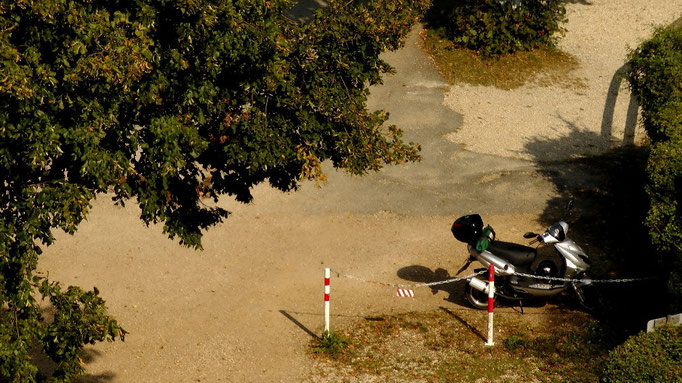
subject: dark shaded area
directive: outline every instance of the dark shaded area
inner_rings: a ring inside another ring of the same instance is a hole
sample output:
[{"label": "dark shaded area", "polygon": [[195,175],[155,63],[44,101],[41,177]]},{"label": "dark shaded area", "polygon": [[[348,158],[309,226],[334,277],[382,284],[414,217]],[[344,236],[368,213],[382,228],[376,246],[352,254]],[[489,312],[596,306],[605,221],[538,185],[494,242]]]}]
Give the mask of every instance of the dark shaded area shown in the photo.
[{"label": "dark shaded area", "polygon": [[447,25],[446,15],[449,13],[453,6],[452,1],[444,0],[433,0],[431,7],[427,11],[422,20],[426,28],[431,29],[438,29],[446,27]]},{"label": "dark shaded area", "polygon": [[381,317],[375,317],[367,316],[369,317],[364,317],[364,320],[372,322],[380,322],[385,321],[385,318]]},{"label": "dark shaded area", "polygon": [[91,374],[86,374],[82,377],[77,380],[76,379],[76,383],[101,383],[113,381],[116,375],[110,372],[105,372],[105,373],[93,375]]},{"label": "dark shaded area", "polygon": [[556,139],[536,139],[526,143],[526,150],[537,159],[538,171],[554,184],[560,196],[548,202],[540,220],[547,226],[561,218],[566,201],[571,198],[575,199],[574,213],[568,221],[571,226],[568,236],[576,241],[588,254],[594,263],[588,272],[591,277],[604,279],[657,276],[658,280],[639,282],[599,284],[597,289],[604,301],[604,306],[593,313],[619,340],[645,328],[647,321],[666,313],[665,272],[656,253],[649,243],[648,231],[643,222],[649,208],[649,199],[645,191],[648,149],[627,145],[593,156],[584,156],[574,160],[558,162],[543,161],[547,153],[558,149],[577,148],[584,142],[598,142],[611,139],[611,137],[575,128],[569,135]]},{"label": "dark shaded area", "polygon": [[[92,362],[103,354],[99,351],[92,348],[85,348],[81,354],[81,360],[86,366],[86,373],[82,376],[74,380],[75,383],[101,383],[113,381],[117,375],[110,371],[105,372],[98,374],[93,374],[87,373],[88,365],[92,363]],[[41,352],[37,351],[32,354],[32,360],[39,369],[40,373],[44,376],[51,376],[56,366],[46,355]]]}]

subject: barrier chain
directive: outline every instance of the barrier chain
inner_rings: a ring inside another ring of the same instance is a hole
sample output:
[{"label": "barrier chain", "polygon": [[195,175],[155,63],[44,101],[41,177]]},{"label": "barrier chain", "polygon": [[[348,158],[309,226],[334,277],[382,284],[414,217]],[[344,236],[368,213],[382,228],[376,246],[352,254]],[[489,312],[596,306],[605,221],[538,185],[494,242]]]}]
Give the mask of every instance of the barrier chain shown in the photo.
[{"label": "barrier chain", "polygon": [[[451,283],[463,280],[467,280],[483,274],[488,273],[489,281],[487,286],[488,300],[488,338],[485,344],[487,346],[493,346],[493,316],[495,287],[494,283],[495,269],[491,263],[488,270],[484,270],[465,276],[435,282],[407,285],[409,284],[396,284],[369,280],[346,274],[340,272],[329,268],[325,268],[325,328],[326,334],[329,334],[329,290],[330,272],[335,273],[339,277],[356,280],[361,282],[375,284],[385,286],[396,287],[400,289],[411,288],[429,287]],[[513,275],[530,278],[547,280],[551,281],[593,283],[621,283],[657,279],[655,277],[635,278],[607,279],[575,279],[534,275],[520,272],[514,272]],[[407,296],[414,297],[412,291],[406,290]],[[405,296],[399,289],[398,296]]]},{"label": "barrier chain", "polygon": [[339,277],[356,280],[361,282],[375,284],[392,287],[403,288],[413,288],[430,287],[438,285],[447,284],[455,282],[472,278],[479,275],[485,274],[488,270],[483,270],[466,276],[453,278],[441,281],[409,285],[410,284],[396,284],[376,281],[368,280],[358,277],[342,273],[333,269],[329,269]]},{"label": "barrier chain", "polygon": [[611,279],[575,279],[545,276],[541,276],[519,272],[514,272],[513,276],[514,275],[531,278],[548,280],[553,281],[571,282],[606,283],[622,283],[639,281],[652,280],[656,279],[656,277],[631,278]]},{"label": "barrier chain", "polygon": [[[463,280],[466,280],[486,273],[488,270],[484,270],[468,275],[449,279],[441,281],[427,283],[408,285],[410,284],[396,284],[369,280],[343,273],[333,269],[329,269],[339,277],[356,280],[361,282],[375,284],[392,287],[403,288],[413,288],[430,287],[438,285],[447,284]],[[568,282],[609,283],[623,283],[640,281],[653,280],[657,277],[630,278],[610,279],[576,279],[556,277],[542,276],[518,272],[512,274],[524,277],[554,281]]]}]

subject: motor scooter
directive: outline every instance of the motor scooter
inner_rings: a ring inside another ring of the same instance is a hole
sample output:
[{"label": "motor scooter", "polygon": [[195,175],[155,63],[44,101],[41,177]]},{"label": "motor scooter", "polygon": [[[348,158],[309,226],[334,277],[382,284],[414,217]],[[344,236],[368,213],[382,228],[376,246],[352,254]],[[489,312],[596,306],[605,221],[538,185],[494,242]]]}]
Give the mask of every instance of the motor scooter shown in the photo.
[{"label": "motor scooter", "polygon": [[[543,298],[555,295],[567,290],[574,292],[579,302],[585,309],[592,310],[597,303],[593,297],[592,284],[586,273],[590,266],[591,261],[583,249],[567,236],[569,225],[563,219],[549,226],[541,235],[529,231],[523,235],[525,239],[535,238],[526,245],[495,240],[496,233],[489,225],[484,228],[480,215],[474,214],[458,218],[452,225],[452,232],[456,239],[467,244],[469,257],[457,274],[467,269],[472,262],[478,261],[486,267],[494,264],[495,276],[495,298],[499,297],[515,301],[523,308],[523,300],[534,297]],[[487,274],[470,278],[465,286],[465,295],[468,302],[476,309],[487,309],[488,293]],[[537,247],[529,247],[536,243],[540,246],[553,245],[555,250],[554,257],[538,257]],[[572,199],[567,205],[566,211],[569,216],[573,203]],[[487,269],[477,269],[478,273]]]}]

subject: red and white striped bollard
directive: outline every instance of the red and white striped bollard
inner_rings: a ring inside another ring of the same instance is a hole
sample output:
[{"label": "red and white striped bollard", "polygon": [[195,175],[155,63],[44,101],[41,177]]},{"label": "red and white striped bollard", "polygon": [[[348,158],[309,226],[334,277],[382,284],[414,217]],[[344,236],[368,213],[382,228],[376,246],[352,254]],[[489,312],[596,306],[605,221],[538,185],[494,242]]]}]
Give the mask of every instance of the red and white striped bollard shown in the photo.
[{"label": "red and white striped bollard", "polygon": [[324,286],[324,328],[325,334],[329,334],[330,330],[330,269],[325,267]]},{"label": "red and white striped bollard", "polygon": [[493,321],[494,299],[495,288],[494,283],[494,265],[490,263],[488,271],[489,276],[488,297],[488,338],[485,344],[487,346],[494,346],[493,337]]}]

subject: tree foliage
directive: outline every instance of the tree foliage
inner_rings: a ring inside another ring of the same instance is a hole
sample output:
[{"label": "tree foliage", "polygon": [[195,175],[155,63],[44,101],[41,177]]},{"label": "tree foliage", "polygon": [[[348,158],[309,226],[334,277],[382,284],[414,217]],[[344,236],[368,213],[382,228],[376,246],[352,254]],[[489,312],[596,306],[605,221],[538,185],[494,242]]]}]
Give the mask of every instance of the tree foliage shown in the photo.
[{"label": "tree foliage", "polygon": [[642,43],[630,56],[630,64],[629,81],[642,106],[643,123],[652,144],[647,171],[650,179],[646,189],[652,201],[646,221],[652,242],[666,257],[668,268],[673,270],[670,281],[670,287],[674,299],[673,306],[678,309],[682,308],[682,21],[678,22],[669,27],[657,30],[652,38]]},{"label": "tree foliage", "polygon": [[[335,166],[357,176],[385,165],[418,159],[418,146],[402,142],[400,130],[386,125],[386,114],[366,110],[367,86],[381,82],[381,75],[392,69],[378,57],[382,51],[396,48],[429,1],[423,0],[380,1],[376,0],[334,1],[310,23],[301,26],[282,15],[293,3],[287,0],[0,0],[0,375],[13,381],[30,382],[40,378],[30,355],[43,351],[55,364],[54,379],[67,382],[82,372],[79,354],[84,344],[124,337],[125,331],[108,315],[96,289],[84,291],[76,287],[63,287],[35,271],[42,246],[51,245],[55,228],[74,234],[97,194],[111,192],[116,203],[137,202],[144,223],[164,223],[164,232],[186,245],[199,248],[202,231],[224,219],[229,213],[201,202],[227,195],[249,203],[253,186],[264,181],[283,191],[295,189],[301,180],[322,178],[321,162],[330,159]],[[40,297],[49,301],[54,315],[44,315],[39,306]]]},{"label": "tree foliage", "polygon": [[459,46],[476,51],[479,55],[490,56],[497,56],[518,51],[528,51],[543,46],[555,46],[558,36],[565,31],[560,24],[565,21],[565,6],[566,0],[435,0],[426,17],[430,28],[440,29],[445,36]]}]

